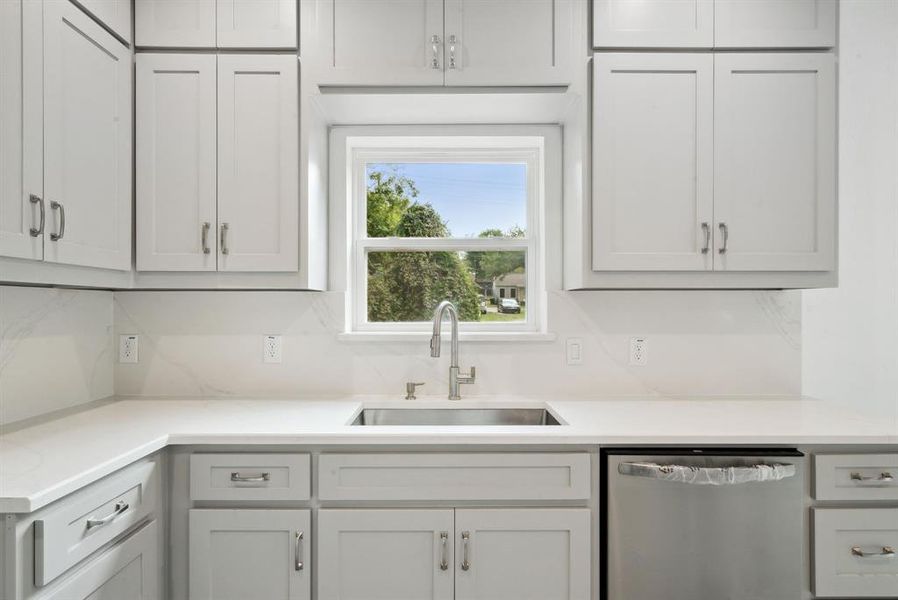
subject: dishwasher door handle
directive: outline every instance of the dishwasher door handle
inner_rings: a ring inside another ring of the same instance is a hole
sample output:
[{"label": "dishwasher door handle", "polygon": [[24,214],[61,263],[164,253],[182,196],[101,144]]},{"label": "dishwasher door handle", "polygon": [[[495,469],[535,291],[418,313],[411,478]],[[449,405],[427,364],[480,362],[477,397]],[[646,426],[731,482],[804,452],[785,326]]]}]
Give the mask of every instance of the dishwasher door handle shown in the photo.
[{"label": "dishwasher door handle", "polygon": [[794,477],[798,471],[794,464],[767,464],[701,467],[675,464],[665,465],[649,462],[623,462],[618,465],[618,473],[622,475],[648,478],[663,481],[681,482],[686,484],[719,486],[758,482],[778,481]]}]

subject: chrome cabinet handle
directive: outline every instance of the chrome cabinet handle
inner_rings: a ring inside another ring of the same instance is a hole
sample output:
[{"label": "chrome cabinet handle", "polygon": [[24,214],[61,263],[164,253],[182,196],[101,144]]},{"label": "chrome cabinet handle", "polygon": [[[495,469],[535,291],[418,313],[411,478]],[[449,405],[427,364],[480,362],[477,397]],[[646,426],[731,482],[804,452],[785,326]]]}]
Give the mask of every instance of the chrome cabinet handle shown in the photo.
[{"label": "chrome cabinet handle", "polygon": [[270,480],[270,472],[263,472],[258,475],[242,475],[238,472],[232,472],[229,479],[233,482],[266,482]]},{"label": "chrome cabinet handle", "polygon": [[471,565],[468,554],[469,550],[470,531],[464,531],[460,534],[463,541],[463,560],[461,566],[462,570],[467,571],[470,569]]},{"label": "chrome cabinet handle", "polygon": [[850,475],[850,479],[855,482],[881,482],[885,483],[894,481],[894,476],[888,472],[883,472],[876,476],[865,476],[857,472],[852,472]]},{"label": "chrome cabinet handle", "polygon": [[452,70],[456,69],[456,47],[458,43],[458,38],[454,34],[449,36],[448,40],[449,48],[449,57],[448,68]]},{"label": "chrome cabinet handle", "polygon": [[51,233],[50,237],[52,241],[57,241],[62,239],[65,234],[65,211],[64,207],[61,203],[51,200],[50,205],[51,210],[59,210],[60,219],[59,224],[59,228],[57,233]]},{"label": "chrome cabinet handle", "polygon": [[436,70],[440,69],[439,56],[439,49],[441,40],[439,35],[434,34],[430,40],[432,51],[431,68]]},{"label": "chrome cabinet handle", "polygon": [[726,223],[720,222],[718,226],[722,237],[722,247],[718,250],[719,254],[724,254],[727,252],[728,240],[728,227]]},{"label": "chrome cabinet handle", "polygon": [[448,556],[447,554],[448,550],[447,546],[448,542],[448,533],[449,532],[445,531],[440,532],[441,544],[441,560],[439,564],[440,569],[444,571],[448,569],[449,566],[448,561]]},{"label": "chrome cabinet handle", "polygon": [[210,249],[208,245],[208,234],[212,225],[208,222],[204,222],[202,225],[202,248],[203,254],[210,254]]},{"label": "chrome cabinet handle", "polygon": [[40,217],[39,220],[39,224],[37,228],[31,227],[30,230],[30,235],[33,237],[37,237],[43,234],[45,225],[45,206],[42,198],[33,194],[29,194],[29,200],[31,204],[38,204]]},{"label": "chrome cabinet handle", "polygon": [[874,558],[878,557],[883,558],[893,558],[896,556],[896,552],[894,548],[890,546],[883,546],[880,552],[864,552],[860,546],[852,546],[850,550],[851,555],[860,558]]},{"label": "chrome cabinet handle", "polygon": [[86,520],[86,528],[89,530],[93,528],[105,525],[114,520],[115,518],[129,509],[129,504],[123,501],[121,501],[116,503],[112,513],[102,518],[97,518],[91,517]]},{"label": "chrome cabinet handle", "polygon": [[227,236],[229,229],[229,223],[221,223],[220,236],[221,253],[224,255],[229,255],[229,250],[227,244]]},{"label": "chrome cabinet handle", "polygon": [[707,254],[710,249],[710,241],[711,235],[710,226],[708,222],[702,222],[701,225],[704,237],[704,244],[701,250],[701,254]]},{"label": "chrome cabinet handle", "polygon": [[304,536],[304,531],[297,531],[295,535],[294,556],[294,567],[296,571],[301,571],[304,567],[304,563],[302,559],[302,543]]}]

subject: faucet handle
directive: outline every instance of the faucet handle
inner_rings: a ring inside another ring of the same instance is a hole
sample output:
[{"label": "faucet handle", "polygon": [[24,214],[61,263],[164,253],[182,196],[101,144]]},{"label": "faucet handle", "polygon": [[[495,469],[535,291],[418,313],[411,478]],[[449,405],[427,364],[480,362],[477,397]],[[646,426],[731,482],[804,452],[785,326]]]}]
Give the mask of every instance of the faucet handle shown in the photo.
[{"label": "faucet handle", "polygon": [[476,375],[476,369],[473,365],[467,374],[459,374],[458,379],[458,384],[471,384],[475,383]]},{"label": "faucet handle", "polygon": [[422,386],[426,383],[423,382],[406,382],[406,393],[405,400],[412,400],[416,399],[415,391],[417,387]]}]

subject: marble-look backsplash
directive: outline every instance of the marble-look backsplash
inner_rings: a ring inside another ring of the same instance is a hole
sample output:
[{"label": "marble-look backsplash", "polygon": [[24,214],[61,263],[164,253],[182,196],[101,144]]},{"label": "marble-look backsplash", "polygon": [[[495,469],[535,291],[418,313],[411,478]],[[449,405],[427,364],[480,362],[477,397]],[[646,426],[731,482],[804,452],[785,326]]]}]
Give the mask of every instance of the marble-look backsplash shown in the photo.
[{"label": "marble-look backsplash", "polygon": [[113,292],[27,287],[0,286],[0,426],[111,396],[113,392]]},{"label": "marble-look backsplash", "polygon": [[[801,377],[800,292],[702,291],[612,291],[602,292],[550,292],[548,329],[558,337],[548,342],[461,342],[462,369],[477,365],[477,384],[463,387],[463,395],[523,394],[532,395],[635,395],[800,394]],[[420,394],[445,395],[448,375],[448,351],[438,360],[429,357],[427,339],[414,342],[343,341],[336,338],[343,325],[343,294],[336,293],[265,292],[122,292],[115,293],[115,334],[140,334],[140,363],[115,365],[115,391],[122,395],[183,396],[246,396],[299,397],[347,394],[404,394],[404,381],[426,381]],[[283,363],[262,363],[262,335],[283,335]],[[648,338],[648,365],[628,365],[630,337]],[[564,341],[569,337],[583,338],[583,365],[567,366]]]}]

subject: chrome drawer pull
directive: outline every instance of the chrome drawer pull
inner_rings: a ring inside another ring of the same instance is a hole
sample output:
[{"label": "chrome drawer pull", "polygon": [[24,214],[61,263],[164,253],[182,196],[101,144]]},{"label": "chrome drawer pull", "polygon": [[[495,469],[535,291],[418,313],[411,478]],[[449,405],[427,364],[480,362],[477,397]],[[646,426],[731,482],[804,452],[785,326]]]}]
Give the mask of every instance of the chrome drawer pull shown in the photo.
[{"label": "chrome drawer pull", "polygon": [[220,248],[223,255],[229,255],[229,250],[227,242],[227,237],[229,229],[229,223],[222,223],[220,229]]},{"label": "chrome drawer pull", "polygon": [[211,250],[208,244],[208,236],[211,226],[210,222],[203,222],[201,232],[201,238],[202,252],[205,254],[210,254]]},{"label": "chrome drawer pull", "polygon": [[704,236],[704,244],[701,250],[701,254],[707,254],[710,250],[710,241],[711,233],[709,223],[705,222],[701,222],[701,226]]},{"label": "chrome drawer pull", "polygon": [[95,527],[106,525],[115,519],[115,518],[129,509],[129,504],[123,501],[116,502],[113,512],[105,517],[97,519],[92,517],[87,519],[86,524],[86,528],[89,530]]},{"label": "chrome drawer pull", "polygon": [[434,34],[430,40],[432,51],[431,68],[436,70],[440,69],[439,56],[439,46],[441,42],[440,36]]},{"label": "chrome drawer pull", "polygon": [[448,39],[449,47],[449,64],[448,68],[452,70],[456,69],[456,47],[458,43],[458,38],[454,35],[450,35]]},{"label": "chrome drawer pull", "polygon": [[723,254],[727,253],[728,247],[728,227],[726,223],[720,222],[718,226],[722,237],[722,246],[718,249],[719,254]]},{"label": "chrome drawer pull", "polygon": [[33,194],[29,194],[29,200],[31,204],[38,204],[39,208],[39,224],[37,228],[31,227],[29,232],[32,237],[37,237],[43,234],[45,225],[45,206],[42,198]]},{"label": "chrome drawer pull", "polygon": [[304,537],[304,531],[297,531],[295,535],[294,558],[294,567],[296,571],[301,571],[304,567],[304,563],[302,559],[302,541]]},{"label": "chrome drawer pull", "polygon": [[853,546],[850,551],[852,556],[855,556],[861,558],[894,558],[896,555],[895,549],[890,546],[883,546],[880,552],[866,552],[862,550],[860,546]]},{"label": "chrome drawer pull", "polygon": [[242,475],[238,472],[232,472],[230,478],[231,482],[266,482],[270,480],[270,473],[264,472],[258,475]]},{"label": "chrome drawer pull", "polygon": [[463,542],[463,561],[461,565],[462,570],[467,571],[470,569],[471,564],[468,556],[469,546],[470,532],[464,530],[461,535]]},{"label": "chrome drawer pull", "polygon": [[59,223],[58,232],[49,234],[52,241],[58,241],[64,238],[65,232],[65,209],[63,205],[56,201],[51,201],[50,206],[51,210],[59,210]]},{"label": "chrome drawer pull", "polygon": [[448,570],[447,544],[448,540],[448,532],[444,531],[440,532],[441,544],[441,560],[439,566],[442,571]]},{"label": "chrome drawer pull", "polygon": [[850,479],[855,482],[879,482],[886,483],[894,481],[894,476],[888,472],[883,472],[876,476],[865,476],[857,472],[852,472],[850,475]]}]

